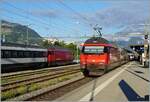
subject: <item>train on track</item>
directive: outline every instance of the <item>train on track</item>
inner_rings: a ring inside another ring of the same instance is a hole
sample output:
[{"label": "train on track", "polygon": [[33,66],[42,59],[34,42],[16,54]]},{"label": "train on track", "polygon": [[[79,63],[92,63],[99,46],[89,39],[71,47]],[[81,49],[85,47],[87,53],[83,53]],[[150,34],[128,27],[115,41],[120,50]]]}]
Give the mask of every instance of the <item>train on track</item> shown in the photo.
[{"label": "train on track", "polygon": [[97,76],[101,75],[114,68],[123,64],[127,63],[129,58],[128,59],[128,54],[126,50],[117,46],[116,44],[111,43],[107,40],[101,37],[92,37],[84,42],[84,44],[81,44],[80,64],[81,70],[85,76],[95,75]]},{"label": "train on track", "polygon": [[29,46],[18,44],[16,44],[2,43],[1,48],[1,71],[3,72],[7,72],[21,70],[25,70],[25,68],[27,69],[41,67],[53,66],[58,65],[62,65],[69,64],[73,63],[74,58],[73,53],[69,50],[67,49],[54,46],[49,47],[48,49],[35,46]]}]

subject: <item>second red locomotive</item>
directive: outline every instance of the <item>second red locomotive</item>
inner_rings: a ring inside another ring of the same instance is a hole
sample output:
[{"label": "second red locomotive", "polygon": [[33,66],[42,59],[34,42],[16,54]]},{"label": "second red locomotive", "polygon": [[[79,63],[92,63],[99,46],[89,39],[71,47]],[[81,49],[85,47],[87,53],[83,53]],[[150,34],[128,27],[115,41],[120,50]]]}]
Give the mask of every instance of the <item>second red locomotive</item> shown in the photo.
[{"label": "second red locomotive", "polygon": [[48,52],[47,57],[47,62],[48,66],[55,65],[60,65],[71,64],[73,62],[74,58],[73,53],[69,50],[64,48],[58,47],[52,47],[48,48],[47,54]]}]

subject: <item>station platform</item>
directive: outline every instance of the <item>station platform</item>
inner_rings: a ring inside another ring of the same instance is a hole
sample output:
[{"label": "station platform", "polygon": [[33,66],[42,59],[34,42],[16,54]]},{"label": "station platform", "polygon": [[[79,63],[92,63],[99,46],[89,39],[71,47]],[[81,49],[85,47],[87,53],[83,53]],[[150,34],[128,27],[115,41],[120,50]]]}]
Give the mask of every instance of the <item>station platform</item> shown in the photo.
[{"label": "station platform", "polygon": [[149,68],[144,68],[137,62],[133,62],[130,62],[109,72],[102,76],[101,77],[93,78],[93,80],[86,84],[66,94],[61,97],[58,98],[54,101],[65,101],[63,102],[70,101],[78,102],[81,101],[98,101],[96,102],[103,101],[148,101],[149,99],[149,93],[150,91],[149,84],[150,86],[149,71],[150,73]]}]

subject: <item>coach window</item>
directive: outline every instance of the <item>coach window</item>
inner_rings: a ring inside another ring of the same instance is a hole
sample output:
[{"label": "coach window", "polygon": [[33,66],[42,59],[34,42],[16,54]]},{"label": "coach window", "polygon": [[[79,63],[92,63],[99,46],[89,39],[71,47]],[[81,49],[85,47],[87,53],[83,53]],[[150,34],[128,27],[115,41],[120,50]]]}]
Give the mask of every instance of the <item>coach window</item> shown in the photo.
[{"label": "coach window", "polygon": [[38,57],[43,57],[43,52],[41,51],[39,52],[38,53]]},{"label": "coach window", "polygon": [[33,57],[37,57],[38,56],[38,52],[36,51],[31,52],[33,53]]},{"label": "coach window", "polygon": [[15,51],[12,51],[12,58],[17,58],[18,56],[17,55],[17,51],[13,50]]},{"label": "coach window", "polygon": [[35,51],[32,51],[32,56],[33,58],[37,56],[36,55]]},{"label": "coach window", "polygon": [[54,53],[54,51],[48,51],[48,54],[53,55]]},{"label": "coach window", "polygon": [[45,52],[43,51],[41,51],[41,57],[45,57]]},{"label": "coach window", "polygon": [[104,47],[104,53],[109,53],[109,47]]},{"label": "coach window", "polygon": [[29,51],[25,51],[24,53],[24,57],[27,57],[25,58],[30,57],[29,55]]},{"label": "coach window", "polygon": [[28,56],[29,58],[33,58],[33,52],[31,51],[27,52],[29,53]]},{"label": "coach window", "polygon": [[33,58],[34,57],[34,53],[32,51],[28,51],[28,57]]},{"label": "coach window", "polygon": [[42,51],[38,52],[38,57],[42,57],[42,52],[40,52]]},{"label": "coach window", "polygon": [[37,57],[38,56],[38,52],[36,51],[32,52],[34,53],[34,57]]},{"label": "coach window", "polygon": [[34,58],[34,52],[30,51],[30,57],[33,58]]},{"label": "coach window", "polygon": [[4,53],[4,58],[11,58],[11,51],[7,50],[5,50]]},{"label": "coach window", "polygon": [[26,51],[24,51],[23,54],[24,57],[26,57]]},{"label": "coach window", "polygon": [[18,51],[18,57],[23,58],[24,56],[23,51]]},{"label": "coach window", "polygon": [[47,52],[43,52],[43,57],[46,57],[47,56]]},{"label": "coach window", "polygon": [[37,51],[32,52],[34,53],[34,57],[37,57],[38,54]]},{"label": "coach window", "polygon": [[36,57],[42,57],[42,52],[40,52],[42,51],[38,52],[38,56]]},{"label": "coach window", "polygon": [[4,52],[5,51],[1,50],[1,58],[4,58]]},{"label": "coach window", "polygon": [[48,55],[49,53],[51,56],[52,52],[53,51],[48,51]]}]

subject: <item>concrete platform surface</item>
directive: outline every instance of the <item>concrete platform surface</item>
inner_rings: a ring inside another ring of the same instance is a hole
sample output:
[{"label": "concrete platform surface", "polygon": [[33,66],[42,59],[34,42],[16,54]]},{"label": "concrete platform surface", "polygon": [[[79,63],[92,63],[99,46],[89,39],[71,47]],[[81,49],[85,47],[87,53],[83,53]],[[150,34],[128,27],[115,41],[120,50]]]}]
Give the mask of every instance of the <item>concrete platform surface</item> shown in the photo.
[{"label": "concrete platform surface", "polygon": [[150,81],[149,78],[149,68],[142,68],[138,62],[130,62],[120,67],[113,70],[102,76],[97,78],[93,78],[93,81],[90,82],[74,90],[55,100],[56,101],[75,101],[73,102],[82,101],[119,101],[117,102],[124,101],[143,101],[148,100],[149,90]]}]

